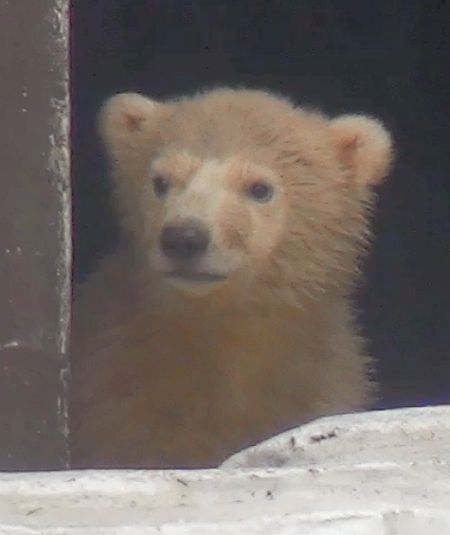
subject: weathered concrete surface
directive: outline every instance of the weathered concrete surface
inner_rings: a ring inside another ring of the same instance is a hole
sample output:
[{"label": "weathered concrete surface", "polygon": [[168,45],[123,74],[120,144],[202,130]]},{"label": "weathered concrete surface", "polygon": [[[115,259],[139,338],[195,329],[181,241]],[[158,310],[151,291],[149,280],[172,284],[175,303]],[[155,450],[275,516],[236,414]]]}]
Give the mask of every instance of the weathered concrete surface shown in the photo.
[{"label": "weathered concrete surface", "polygon": [[68,346],[71,294],[71,230],[70,135],[69,40],[69,0],[41,0],[29,2],[0,0],[0,99],[2,103],[0,114],[0,423],[0,470],[34,470],[69,467],[67,398],[70,372]]},{"label": "weathered concrete surface", "polygon": [[0,535],[143,535],[266,534],[299,535],[449,535],[450,528],[450,407],[422,408],[327,418],[282,435],[235,456],[226,462],[223,469],[203,471],[156,471],[68,472],[33,474],[5,474],[0,476]]}]

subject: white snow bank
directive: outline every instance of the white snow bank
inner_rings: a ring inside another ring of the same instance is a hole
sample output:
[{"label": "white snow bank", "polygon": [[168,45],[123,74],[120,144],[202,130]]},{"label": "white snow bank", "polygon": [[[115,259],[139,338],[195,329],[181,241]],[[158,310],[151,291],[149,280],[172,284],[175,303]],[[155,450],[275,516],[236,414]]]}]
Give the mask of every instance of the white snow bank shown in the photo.
[{"label": "white snow bank", "polygon": [[365,413],[326,418],[286,433],[232,457],[218,470],[192,471],[99,471],[28,474],[0,474],[0,535],[207,535],[251,535],[270,534],[295,535],[450,535],[450,406]]}]

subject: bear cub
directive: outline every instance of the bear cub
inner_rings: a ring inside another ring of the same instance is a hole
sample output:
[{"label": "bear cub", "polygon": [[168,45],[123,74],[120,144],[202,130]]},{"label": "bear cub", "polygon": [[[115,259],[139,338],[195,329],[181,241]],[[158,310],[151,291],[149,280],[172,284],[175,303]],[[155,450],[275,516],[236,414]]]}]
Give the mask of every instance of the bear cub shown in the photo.
[{"label": "bear cub", "polygon": [[73,337],[72,451],[74,467],[214,467],[238,450],[317,417],[362,409],[374,399],[371,362],[357,328],[352,308],[352,291],[370,236],[369,222],[375,195],[373,188],[387,175],[392,157],[391,137],[379,121],[362,115],[346,115],[334,118],[296,107],[287,100],[263,91],[222,88],[162,103],[138,94],[118,94],[107,101],[100,114],[99,127],[111,167],[115,204],[122,228],[121,243],[81,288],[74,305]]}]

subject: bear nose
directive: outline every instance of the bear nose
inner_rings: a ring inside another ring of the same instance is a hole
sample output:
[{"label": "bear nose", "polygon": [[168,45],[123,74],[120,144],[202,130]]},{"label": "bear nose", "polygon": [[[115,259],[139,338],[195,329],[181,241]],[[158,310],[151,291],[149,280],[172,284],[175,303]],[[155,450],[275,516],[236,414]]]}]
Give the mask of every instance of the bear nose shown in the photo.
[{"label": "bear nose", "polygon": [[208,246],[210,239],[209,231],[200,222],[194,221],[188,221],[178,224],[167,225],[163,229],[160,238],[160,245],[162,250],[168,257],[179,260],[189,260],[204,253]]}]

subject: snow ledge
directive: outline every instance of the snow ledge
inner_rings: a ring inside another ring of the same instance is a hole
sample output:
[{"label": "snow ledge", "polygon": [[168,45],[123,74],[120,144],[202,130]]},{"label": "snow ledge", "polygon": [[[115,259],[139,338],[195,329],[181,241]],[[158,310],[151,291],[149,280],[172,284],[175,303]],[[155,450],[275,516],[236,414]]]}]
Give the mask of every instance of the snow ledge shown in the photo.
[{"label": "snow ledge", "polygon": [[275,534],[286,535],[446,535],[450,534],[450,407],[429,407],[347,415],[325,418],[285,433],[232,457],[218,470],[186,471],[79,471],[25,474],[0,474],[0,535],[202,535],[206,534],[243,535]]}]

